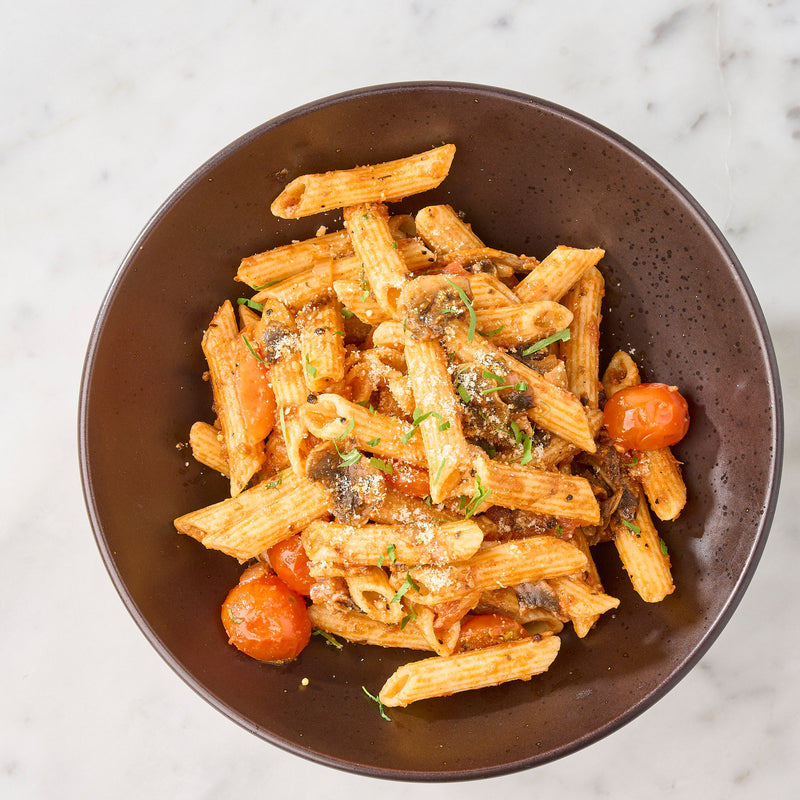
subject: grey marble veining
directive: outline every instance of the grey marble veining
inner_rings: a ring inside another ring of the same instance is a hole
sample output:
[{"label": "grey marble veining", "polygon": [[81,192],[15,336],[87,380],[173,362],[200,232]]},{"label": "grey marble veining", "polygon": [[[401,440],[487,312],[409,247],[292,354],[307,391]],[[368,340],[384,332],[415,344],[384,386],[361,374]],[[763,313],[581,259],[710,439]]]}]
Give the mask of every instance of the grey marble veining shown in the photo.
[{"label": "grey marble veining", "polygon": [[[396,3],[168,2],[60,4],[37,1],[3,5],[4,39],[0,79],[0,248],[4,289],[0,294],[3,431],[0,621],[4,644],[0,670],[0,797],[228,797],[261,791],[362,798],[380,791],[413,791],[415,797],[484,797],[488,790],[570,798],[780,798],[800,795],[800,643],[793,603],[800,546],[797,517],[789,503],[800,480],[798,315],[796,235],[800,211],[800,2],[778,1],[552,3],[520,0]],[[80,370],[95,313],[123,256],[149,217],[180,182],[221,147],[265,120],[310,100],[357,86],[415,79],[445,79],[498,85],[546,98],[594,118],[648,152],[688,188],[729,238],[759,296],[775,340],[786,399],[787,439],[783,497],[761,565],[735,616],[700,664],[673,691],[632,723],[588,749],[530,772],[464,785],[396,787],[318,767],[272,748],[229,722],[192,693],[151,649],[119,601],[94,545],[83,505],[77,466],[75,427]]]}]

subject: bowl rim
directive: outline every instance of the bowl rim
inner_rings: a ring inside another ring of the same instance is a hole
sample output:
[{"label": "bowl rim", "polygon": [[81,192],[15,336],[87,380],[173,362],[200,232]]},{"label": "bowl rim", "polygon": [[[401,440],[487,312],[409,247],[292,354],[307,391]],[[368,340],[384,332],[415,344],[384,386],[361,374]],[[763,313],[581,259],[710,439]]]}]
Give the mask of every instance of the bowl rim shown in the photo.
[{"label": "bowl rim", "polygon": [[[124,256],[102,300],[89,337],[80,382],[78,410],[78,456],[84,502],[98,550],[119,597],[143,634],[160,656],[189,687],[223,715],[257,737],[304,759],[349,773],[382,779],[427,782],[461,781],[500,776],[548,763],[573,753],[613,733],[648,709],[678,684],[703,657],[728,623],[749,585],[764,549],[777,506],[784,455],[784,421],[783,398],[775,350],[763,311],[742,264],[715,222],[685,187],[648,154],[616,132],[582,114],[552,101],[511,89],[466,82],[435,80],[431,81],[406,81],[369,85],[329,95],[304,104],[265,121],[219,150],[184,179],[153,213]],[[765,490],[766,501],[747,559],[728,598],[690,653],[655,690],[639,699],[616,718],[565,745],[520,760],[473,770],[437,771],[402,770],[375,767],[321,753],[266,731],[238,712],[205,686],[178,661],[151,627],[124,583],[105,536],[96,501],[89,462],[89,402],[97,352],[113,301],[142,243],[190,188],[233,153],[273,129],[312,112],[358,98],[405,91],[426,91],[446,89],[526,103],[567,119],[607,139],[662,178],[695,212],[729,260],[729,265],[742,286],[760,334],[760,347],[768,370],[773,434],[770,469]]]}]

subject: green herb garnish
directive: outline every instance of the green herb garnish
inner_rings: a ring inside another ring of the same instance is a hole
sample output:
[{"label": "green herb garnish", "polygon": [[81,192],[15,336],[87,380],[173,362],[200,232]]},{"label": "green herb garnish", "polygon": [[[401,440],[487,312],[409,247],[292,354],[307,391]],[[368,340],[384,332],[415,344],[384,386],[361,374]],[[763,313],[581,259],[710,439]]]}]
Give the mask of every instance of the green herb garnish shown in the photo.
[{"label": "green herb garnish", "polygon": [[342,649],[343,645],[333,635],[328,632],[318,628],[314,628],[312,631],[312,635],[317,635],[321,636],[325,639],[327,643],[337,648],[338,649]]},{"label": "green herb garnish", "polygon": [[491,494],[491,487],[483,487],[480,476],[476,474],[475,487],[475,492],[471,502],[465,507],[465,518],[472,516],[483,501],[485,499]]},{"label": "green herb garnish", "polygon": [[345,319],[349,319],[355,316],[355,314],[351,311],[345,307],[343,306],[341,310],[342,314]]},{"label": "green herb garnish", "polygon": [[413,609],[409,614],[403,617],[400,623],[400,629],[403,630],[408,623],[413,621],[417,619],[417,614]]},{"label": "green herb garnish", "polygon": [[281,279],[276,279],[261,285],[252,286],[251,288],[255,291],[260,291],[270,287],[277,284],[281,282]]},{"label": "green herb garnish", "polygon": [[465,404],[469,404],[471,400],[471,395],[463,385],[462,383],[457,386],[457,391],[461,399]]},{"label": "green herb garnish", "polygon": [[354,428],[355,423],[355,419],[351,418],[348,424],[344,430],[339,436],[335,437],[333,441],[336,442],[340,441],[350,434]]},{"label": "green herb garnish", "polygon": [[636,534],[640,534],[641,530],[639,526],[629,522],[627,520],[620,518],[621,524]]},{"label": "green herb garnish", "polygon": [[406,571],[405,580],[389,603],[399,603],[404,595],[410,590],[419,591],[419,587],[410,575],[410,571]]},{"label": "green herb garnish", "polygon": [[385,713],[384,708],[382,702],[379,697],[372,695],[362,684],[362,689],[367,696],[372,700],[378,704],[380,715],[384,720],[388,721],[392,721],[390,717]]},{"label": "green herb garnish", "polygon": [[523,465],[528,464],[532,459],[532,442],[531,437],[524,433],[522,438],[523,450],[523,454],[520,460],[520,464]]},{"label": "green herb garnish", "polygon": [[357,463],[362,458],[361,453],[355,448],[348,453],[344,454],[340,454],[341,462],[340,467],[346,467],[351,466]]},{"label": "green herb garnish", "polygon": [[267,362],[258,355],[249,341],[246,335],[242,333],[242,338],[245,343],[247,348],[253,357],[254,357],[260,362],[268,366]]},{"label": "green herb garnish", "polygon": [[568,327],[551,335],[539,341],[522,351],[522,355],[525,356],[529,355],[545,347],[558,341],[568,341],[571,335]]},{"label": "green herb garnish", "polygon": [[447,462],[447,458],[443,458],[436,473],[434,480],[433,485],[437,484],[440,478],[444,468]]},{"label": "green herb garnish", "polygon": [[368,299],[370,295],[370,290],[366,280],[365,273],[362,271],[360,275],[360,283],[362,290],[361,303],[365,303]]},{"label": "green herb garnish", "polygon": [[254,310],[259,311],[263,311],[263,304],[259,303],[247,298],[237,298],[237,304],[241,305],[245,305]]},{"label": "green herb garnish", "polygon": [[313,366],[310,362],[308,353],[306,353],[304,366],[305,370],[312,378],[316,376],[317,372],[317,368]]},{"label": "green herb garnish", "polygon": [[282,405],[279,410],[279,420],[281,429],[285,443],[288,445],[288,439],[285,422],[285,413],[284,408]]},{"label": "green herb garnish", "polygon": [[270,490],[274,489],[278,487],[282,484],[282,480],[283,476],[281,474],[277,479],[272,481],[265,486],[265,489]]},{"label": "green herb garnish", "polygon": [[371,447],[377,447],[381,440],[378,436],[377,438],[374,438],[367,441],[366,444]]},{"label": "green herb garnish", "polygon": [[485,338],[490,338],[500,333],[504,328],[506,324],[502,324],[492,331],[488,332],[478,331],[479,334]]},{"label": "green herb garnish", "polygon": [[665,542],[662,538],[659,538],[660,548],[663,555],[668,555],[668,548]]},{"label": "green herb garnish", "polygon": [[376,468],[389,475],[393,475],[393,469],[392,465],[377,457],[372,457],[369,462],[372,467]]}]

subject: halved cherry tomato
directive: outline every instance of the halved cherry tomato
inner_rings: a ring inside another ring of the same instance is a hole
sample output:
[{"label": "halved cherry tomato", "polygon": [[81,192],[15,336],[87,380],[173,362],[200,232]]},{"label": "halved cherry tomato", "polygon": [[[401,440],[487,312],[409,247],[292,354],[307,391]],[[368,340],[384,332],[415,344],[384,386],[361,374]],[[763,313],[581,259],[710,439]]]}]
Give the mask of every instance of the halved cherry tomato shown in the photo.
[{"label": "halved cherry tomato", "polygon": [[460,634],[456,650],[461,651],[478,649],[520,639],[529,636],[524,627],[511,618],[500,614],[485,614],[466,617],[462,623]]},{"label": "halved cherry tomato", "polygon": [[[237,394],[245,420],[245,431],[248,444],[254,444],[266,438],[274,426],[276,419],[276,401],[269,379],[269,368],[250,352],[241,334],[236,340],[234,355],[235,368],[233,378]],[[253,347],[253,336],[245,333]]]},{"label": "halved cherry tomato", "polygon": [[231,590],[222,605],[221,618],[231,644],[252,658],[265,662],[280,663],[294,659],[308,643],[311,633],[311,625],[304,599],[275,575],[264,573],[250,578],[246,571],[241,582]]},{"label": "halved cherry tomato", "polygon": [[470,276],[470,274],[459,261],[452,261],[443,267],[441,271],[443,275],[449,275]]},{"label": "halved cherry tomato", "polygon": [[623,449],[654,450],[673,445],[682,439],[688,431],[689,423],[688,404],[676,388],[659,383],[644,383],[621,390],[613,395],[607,402],[604,409],[604,424],[613,442]]},{"label": "halved cherry tomato", "polygon": [[391,460],[392,473],[385,475],[386,482],[394,489],[404,494],[422,498],[426,497],[430,492],[428,471],[404,462]]},{"label": "halved cherry tomato", "polygon": [[299,593],[308,596],[314,580],[309,573],[309,561],[299,534],[287,538],[269,548],[268,553],[269,562],[277,574],[290,588]]}]

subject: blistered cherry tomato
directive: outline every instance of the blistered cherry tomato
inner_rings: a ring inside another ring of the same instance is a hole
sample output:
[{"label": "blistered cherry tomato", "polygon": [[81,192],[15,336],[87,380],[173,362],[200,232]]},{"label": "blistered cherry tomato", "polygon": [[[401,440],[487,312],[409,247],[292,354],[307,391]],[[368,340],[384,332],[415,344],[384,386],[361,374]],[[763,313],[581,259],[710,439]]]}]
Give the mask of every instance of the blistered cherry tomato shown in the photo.
[{"label": "blistered cherry tomato", "polygon": [[604,424],[613,442],[623,449],[654,450],[673,445],[682,439],[688,431],[689,423],[688,404],[676,388],[659,383],[645,383],[618,391],[607,402],[604,409]]},{"label": "blistered cherry tomato", "polygon": [[304,599],[275,575],[264,573],[240,582],[229,593],[222,606],[221,618],[230,642],[241,651],[257,660],[274,663],[280,663],[294,659],[308,643],[311,635],[311,625]]},{"label": "blistered cherry tomato", "polygon": [[428,472],[405,462],[391,460],[392,473],[385,475],[386,482],[393,488],[401,493],[421,498],[426,497],[430,491]]},{"label": "blistered cherry tomato", "polygon": [[462,623],[457,647],[458,651],[474,650],[520,639],[529,636],[524,627],[511,618],[500,614],[486,614],[467,617]]},{"label": "blistered cherry tomato", "polygon": [[269,562],[280,578],[293,590],[304,595],[309,595],[311,587],[314,581],[309,572],[309,560],[302,544],[301,538],[299,534],[283,540],[272,547],[268,551]]},{"label": "blistered cherry tomato", "polygon": [[[269,379],[269,368],[250,352],[242,336],[239,336],[236,341],[234,353],[234,367],[233,380],[244,417],[246,441],[251,445],[263,440],[269,435],[276,421],[276,401]],[[247,337],[252,346],[254,339],[252,334]]]}]

